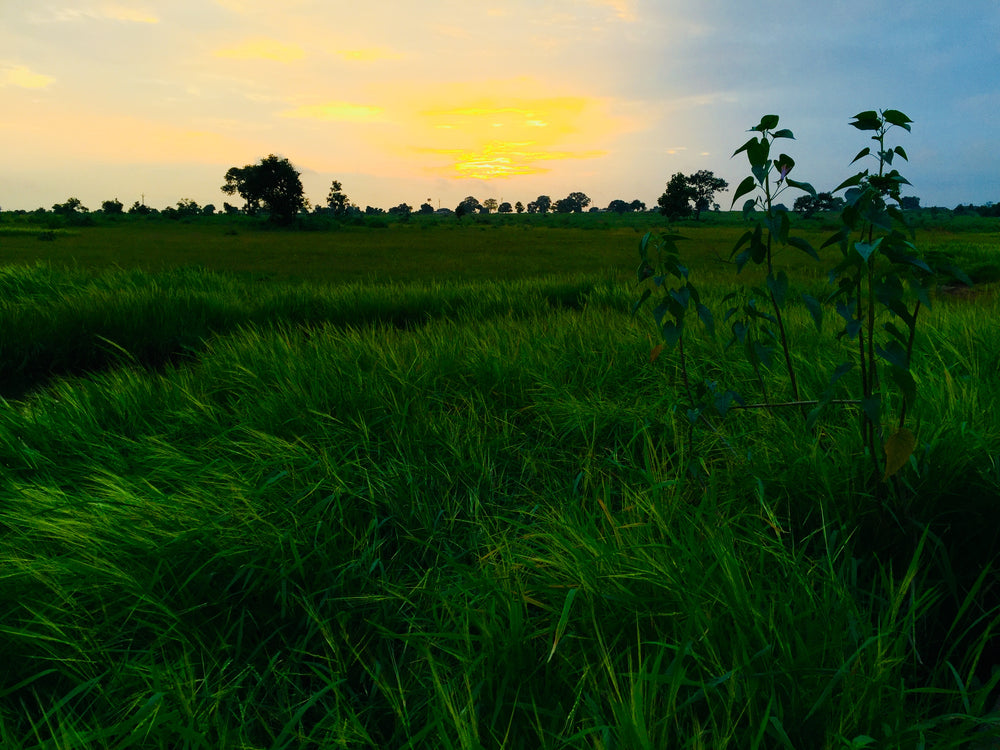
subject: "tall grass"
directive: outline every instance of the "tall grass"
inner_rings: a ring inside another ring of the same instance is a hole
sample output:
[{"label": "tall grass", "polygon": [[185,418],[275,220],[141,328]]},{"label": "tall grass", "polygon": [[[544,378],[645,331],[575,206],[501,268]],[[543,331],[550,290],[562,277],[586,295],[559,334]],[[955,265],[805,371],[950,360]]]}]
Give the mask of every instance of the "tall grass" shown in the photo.
[{"label": "tall grass", "polygon": [[[551,278],[533,282],[326,288],[249,283],[188,270],[159,276],[126,271],[91,278],[37,267],[5,272],[4,361],[19,356],[39,378],[55,367],[37,354],[80,342],[61,376],[0,405],[0,649],[0,746],[31,748],[535,747],[858,747],[967,747],[995,724],[996,541],[997,345],[989,335],[996,299],[941,301],[918,342],[920,449],[902,478],[911,487],[905,505],[883,505],[862,493],[854,416],[834,414],[813,434],[796,419],[747,410],[687,446],[672,361],[648,361],[654,330],[627,315],[632,291],[609,280]],[[836,365],[839,341],[811,335],[806,311],[790,310],[788,325],[810,343],[798,355],[816,371]],[[714,376],[747,388],[753,373],[704,336],[690,345]],[[181,340],[191,355],[146,367],[143,350],[175,351]],[[704,462],[705,480],[689,477],[687,450]],[[114,356],[82,360],[102,339]]]}]

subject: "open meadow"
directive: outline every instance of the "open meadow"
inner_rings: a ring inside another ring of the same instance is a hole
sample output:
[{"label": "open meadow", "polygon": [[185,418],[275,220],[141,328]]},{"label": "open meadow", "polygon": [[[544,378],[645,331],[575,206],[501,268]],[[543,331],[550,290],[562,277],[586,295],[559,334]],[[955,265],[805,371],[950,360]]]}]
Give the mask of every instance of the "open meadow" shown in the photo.
[{"label": "open meadow", "polygon": [[[896,476],[872,483],[854,406],[831,404],[813,424],[796,409],[733,408],[720,419],[689,419],[677,351],[650,356],[662,338],[649,309],[632,316],[641,236],[665,228],[656,214],[414,218],[407,223],[266,230],[245,219],[141,220],[41,227],[6,218],[0,229],[0,748],[68,748],[988,748],[1000,745],[1000,335],[1000,220],[917,217],[916,246],[965,269],[974,285],[942,284],[920,317],[910,368],[921,395],[907,415],[916,446]],[[751,394],[760,375],[728,342],[724,295],[760,283],[760,271],[735,272],[729,252],[745,229],[736,213],[676,225],[682,258],[716,318],[715,336],[692,324],[684,348],[698,378]],[[829,319],[818,332],[807,306],[792,299],[784,311],[803,393],[817,399],[852,348]],[[823,296],[833,247],[817,262],[792,248],[778,254],[795,290]],[[772,397],[789,399],[789,379],[777,363],[766,372]],[[800,225],[817,248],[833,229],[819,216]]]}]

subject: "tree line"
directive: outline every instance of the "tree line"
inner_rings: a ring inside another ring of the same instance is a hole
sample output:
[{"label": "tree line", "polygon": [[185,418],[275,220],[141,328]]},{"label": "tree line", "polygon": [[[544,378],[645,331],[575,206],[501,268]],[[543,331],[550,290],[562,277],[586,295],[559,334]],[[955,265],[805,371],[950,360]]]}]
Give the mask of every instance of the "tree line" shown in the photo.
[{"label": "tree line", "polygon": [[[342,218],[386,214],[406,220],[412,213],[424,214],[447,213],[460,217],[473,214],[516,214],[580,213],[586,210],[619,213],[647,212],[646,204],[638,199],[631,200],[615,199],[604,209],[598,209],[584,192],[575,191],[563,198],[554,200],[548,195],[541,195],[526,204],[488,198],[481,201],[469,195],[453,209],[435,209],[428,198],[415,212],[412,206],[402,203],[387,210],[370,206],[363,209],[348,198],[341,182],[334,180],[323,204],[311,207],[312,212]],[[231,168],[226,172],[221,190],[228,196],[239,196],[243,201],[242,208],[224,202],[222,211],[227,214],[264,215],[271,223],[289,226],[299,214],[311,209],[298,172],[289,160],[272,154],[253,164]],[[721,209],[715,201],[716,193],[728,191],[728,183],[707,169],[688,175],[678,172],[671,176],[654,209],[671,219],[691,217],[699,221],[702,211]],[[105,214],[156,214],[177,218],[216,214],[218,210],[214,204],[199,205],[193,200],[183,199],[174,206],[158,211],[137,200],[127,211],[121,202],[116,199],[103,202],[100,210]],[[796,200],[792,210],[806,218],[818,212],[836,211],[843,207],[844,200],[822,191],[815,196],[805,195]],[[87,214],[89,210],[76,197],[51,207],[55,214],[72,218]],[[990,203],[982,207],[958,206],[954,212],[997,216],[1000,212]],[[919,197],[903,197],[901,207],[905,210],[919,208]]]},{"label": "tree line", "polygon": [[[244,201],[243,210],[252,216],[265,209],[272,220],[280,224],[289,224],[307,205],[299,175],[287,159],[271,155],[256,164],[229,168],[222,191],[228,195],[240,194]],[[673,176],[659,202],[661,213],[673,216],[685,216],[694,211],[696,218],[711,205],[715,192],[728,189],[728,182],[703,169],[690,177],[679,173]],[[477,213],[580,213],[592,204],[591,198],[582,192],[575,191],[554,202],[550,196],[541,195],[526,205],[518,201],[514,205],[491,198],[480,201],[473,196],[467,196],[452,211],[457,217]],[[334,180],[322,211],[327,211],[338,217],[361,212],[360,208],[349,200],[340,182]],[[637,199],[628,202],[617,198],[604,210],[620,213],[646,210],[646,204]],[[414,208],[404,203],[388,210],[389,214],[409,217]],[[429,200],[420,206],[419,213],[437,213]],[[366,214],[382,212],[369,206],[365,210]]]}]

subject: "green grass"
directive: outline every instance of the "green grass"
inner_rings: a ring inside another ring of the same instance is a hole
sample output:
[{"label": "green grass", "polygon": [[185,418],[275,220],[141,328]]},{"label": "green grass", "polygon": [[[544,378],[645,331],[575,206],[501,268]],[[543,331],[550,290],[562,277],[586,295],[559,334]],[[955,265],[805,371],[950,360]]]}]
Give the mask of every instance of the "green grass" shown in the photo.
[{"label": "green grass", "polygon": [[[469,277],[323,285],[198,270],[64,270],[59,263],[10,267],[1,274],[0,361],[7,400],[0,402],[0,747],[113,748],[453,747],[470,748],[851,747],[969,747],[1000,719],[994,712],[1000,599],[995,566],[1000,479],[995,292],[939,300],[921,322],[914,368],[922,396],[913,413],[919,449],[900,477],[897,500],[880,500],[868,492],[854,415],[833,412],[811,433],[795,416],[745,410],[687,442],[675,358],[648,359],[656,335],[650,320],[628,316],[635,290],[609,269],[582,275],[568,249],[553,254],[570,274],[485,282]],[[816,392],[845,353],[831,330],[818,337],[804,308],[787,311],[806,392]],[[753,373],[719,341],[693,331],[689,349],[702,374],[751,391]],[[472,226],[454,233],[467,246],[490,232],[516,231]],[[710,280],[705,301],[717,307],[726,288]],[[261,233],[275,240],[308,244],[295,233]],[[637,235],[633,232],[621,266],[632,268]],[[705,468],[702,481],[685,470],[692,457]],[[789,388],[776,370],[772,387],[778,396]]]}]

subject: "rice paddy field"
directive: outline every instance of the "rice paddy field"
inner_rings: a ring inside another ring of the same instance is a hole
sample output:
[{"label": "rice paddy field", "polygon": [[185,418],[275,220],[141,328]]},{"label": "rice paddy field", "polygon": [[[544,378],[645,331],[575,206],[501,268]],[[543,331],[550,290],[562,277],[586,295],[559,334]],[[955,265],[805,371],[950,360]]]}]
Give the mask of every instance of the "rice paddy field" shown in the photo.
[{"label": "rice paddy field", "polygon": [[[659,339],[651,314],[632,316],[638,241],[657,217],[515,217],[270,232],[225,218],[194,222],[130,221],[69,228],[0,223],[0,748],[990,748],[1000,746],[1000,334],[1000,224],[983,221],[920,226],[917,246],[955,260],[975,281],[971,288],[942,287],[920,319],[912,368],[921,396],[907,418],[918,446],[896,478],[872,485],[854,411],[832,408],[810,429],[797,410],[745,409],[693,432],[684,413],[677,354],[649,355]],[[734,217],[681,226],[682,255],[710,308],[754,275],[735,276],[728,251],[744,229]],[[818,335],[806,307],[790,304],[786,312],[803,392],[816,396],[851,349],[830,324]],[[699,377],[751,392],[756,376],[725,340],[692,327],[686,346]],[[823,293],[826,267],[793,250],[780,257],[796,288]],[[777,366],[767,375],[775,398],[788,397],[788,379]],[[828,231],[815,219],[803,231],[821,241]]]}]

